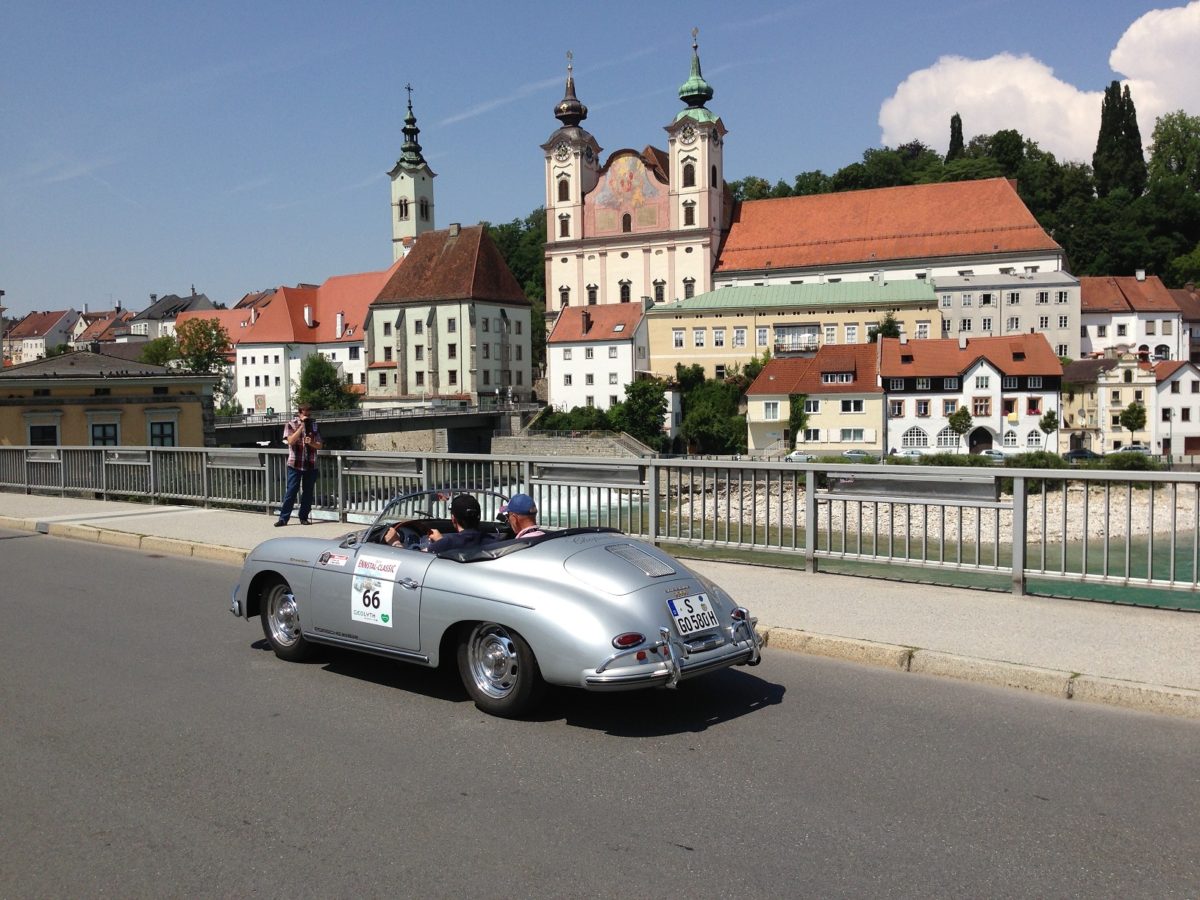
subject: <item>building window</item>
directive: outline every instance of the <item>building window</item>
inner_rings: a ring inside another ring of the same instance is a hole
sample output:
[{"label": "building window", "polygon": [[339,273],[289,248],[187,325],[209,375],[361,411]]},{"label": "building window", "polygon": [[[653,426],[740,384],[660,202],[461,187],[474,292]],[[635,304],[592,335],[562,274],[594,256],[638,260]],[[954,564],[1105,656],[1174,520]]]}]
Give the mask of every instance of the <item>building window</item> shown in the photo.
[{"label": "building window", "polygon": [[924,448],[929,446],[929,439],[927,433],[921,428],[914,426],[905,431],[901,439],[901,446],[905,448]]},{"label": "building window", "polygon": [[1042,433],[1038,430],[1035,429],[1030,431],[1027,436],[1026,443],[1027,448],[1032,449],[1040,449],[1042,446]]},{"label": "building window", "polygon": [[558,182],[558,198],[560,202],[569,201],[570,199],[570,183],[568,178],[561,178]]},{"label": "building window", "polygon": [[392,335],[392,323],[388,322],[383,322],[383,336],[387,337]]},{"label": "building window", "polygon": [[733,328],[733,348],[744,348],[746,344],[747,329],[743,327]]},{"label": "building window", "polygon": [[563,348],[563,361],[570,361],[572,358],[572,348]]},{"label": "building window", "polygon": [[985,417],[990,415],[990,398],[986,397],[974,397],[972,403],[972,415],[975,417]]},{"label": "building window", "polygon": [[594,373],[585,373],[585,385],[589,386],[594,385]]},{"label": "building window", "polygon": [[1161,324],[1161,336],[1171,336],[1173,333],[1173,325],[1171,320],[1163,320]]},{"label": "building window", "polygon": [[915,409],[917,417],[928,417],[930,414],[930,401],[926,399],[920,399],[915,401]]},{"label": "building window", "polygon": [[616,405],[620,402],[617,395],[609,395],[609,406],[611,407]]},{"label": "building window", "polygon": [[1016,316],[1009,316],[1006,322],[1006,330],[1013,332],[1020,331],[1020,317]]},{"label": "building window", "polygon": [[1145,334],[1149,336],[1154,336],[1156,333],[1156,324],[1155,320],[1147,320],[1145,324]]},{"label": "building window", "polygon": [[665,299],[665,283],[661,281],[656,281],[654,284],[654,301],[657,303],[662,303]]},{"label": "building window", "polygon": [[560,215],[559,220],[559,237],[570,237],[570,216],[566,215]]},{"label": "building window", "polygon": [[172,421],[150,421],[149,426],[149,434],[150,446],[161,447],[173,447],[177,445],[176,436],[176,423]]},{"label": "building window", "polygon": [[[1038,326],[1041,330],[1045,330],[1049,328],[1049,316],[1040,316],[1038,320]],[[1065,316],[1060,319],[1060,327],[1065,327]]]},{"label": "building window", "polygon": [[970,293],[964,293],[961,297],[961,306],[964,308],[968,308],[973,306],[973,295]]},{"label": "building window", "polygon": [[597,285],[587,285],[587,305],[597,305]]},{"label": "building window", "polygon": [[585,405],[590,408],[595,406],[594,395],[587,395],[585,398]]},{"label": "building window", "polygon": [[428,221],[430,217],[430,207],[428,199],[424,198],[420,198],[419,204],[420,218],[425,221]]},{"label": "building window", "polygon": [[627,303],[631,301],[631,283],[628,281],[622,281],[619,286],[620,288],[620,302]]},{"label": "building window", "polygon": [[943,400],[943,416],[948,417],[957,411],[958,405],[957,401],[952,399]]},{"label": "building window", "polygon": [[923,390],[927,391],[931,389],[931,379],[927,377],[918,377],[916,380],[916,390]]},{"label": "building window", "polygon": [[630,233],[632,230],[632,218],[629,213],[625,213],[622,218],[622,233]]},{"label": "building window", "polygon": [[726,377],[726,365],[720,364],[715,366],[714,376],[717,381],[724,381]]},{"label": "building window", "polygon": [[450,333],[456,333],[457,329],[457,322],[456,318],[452,317],[447,319],[447,331]]},{"label": "building window", "polygon": [[682,175],[682,187],[695,187],[695,168],[692,163],[688,163],[683,166]]},{"label": "building window", "polygon": [[975,381],[975,388],[978,390],[986,390],[990,388],[990,376],[976,376]]},{"label": "building window", "polygon": [[936,445],[940,448],[957,448],[961,442],[959,437],[951,428],[947,427],[939,431],[936,437]]},{"label": "building window", "polygon": [[448,370],[448,384],[451,386],[456,386],[458,383],[458,370]]},{"label": "building window", "polygon": [[618,384],[618,374],[614,372],[609,373],[609,384]]},{"label": "building window", "polygon": [[765,327],[758,327],[756,330],[756,343],[758,347],[764,347],[768,345],[768,329]]},{"label": "building window", "polygon": [[723,328],[713,328],[713,346],[723,348],[725,345],[725,338],[726,330]]},{"label": "building window", "polygon": [[589,360],[594,359],[594,347],[585,347],[585,359]]},{"label": "building window", "polygon": [[564,386],[572,386],[573,380],[573,376],[569,373],[565,373],[563,377],[563,382]]},{"label": "building window", "polygon": [[358,346],[350,346],[348,349],[348,359],[352,361],[356,361],[360,359],[360,352],[361,348]]},{"label": "building window", "polygon": [[705,345],[705,328],[692,328],[693,340],[693,346],[697,348],[703,348]]},{"label": "building window", "polygon": [[246,387],[250,387],[250,378],[247,374],[247,376],[244,376],[244,386]]},{"label": "building window", "polygon": [[677,349],[684,347],[684,329],[680,328],[672,329],[673,347]]},{"label": "building window", "polygon": [[903,400],[889,400],[889,417],[894,418],[898,418],[904,416],[904,407],[905,405]]},{"label": "building window", "polygon": [[1028,376],[1028,389],[1041,389],[1043,385],[1043,380],[1042,376]]},{"label": "building window", "polygon": [[491,381],[490,378],[491,370],[483,369],[482,372],[482,381],[483,385],[490,385]]},{"label": "building window", "polygon": [[398,202],[398,220],[407,220],[409,216],[409,200],[401,198]]},{"label": "building window", "polygon": [[570,292],[568,288],[563,288],[559,290],[560,302],[560,308],[567,308],[569,305]]},{"label": "building window", "polygon": [[817,399],[806,399],[804,402],[804,412],[811,414],[819,413],[820,409],[821,401]]},{"label": "building window", "polygon": [[921,321],[916,324],[916,339],[921,340],[928,339],[930,335],[930,323],[927,321]]},{"label": "building window", "polygon": [[989,317],[982,317],[981,322],[981,330],[984,332],[991,332],[992,328],[992,317],[988,316]]},{"label": "building window", "polygon": [[1177,381],[1171,383],[1170,388],[1170,392],[1173,394],[1180,394],[1181,383]]},{"label": "building window", "polygon": [[779,419],[779,413],[780,405],[778,401],[764,401],[764,420],[769,421],[775,421]]},{"label": "building window", "polygon": [[844,326],[845,340],[846,344],[854,344],[858,343],[858,326],[855,324],[848,324]]},{"label": "building window", "polygon": [[803,440],[806,442],[816,442],[821,440],[820,433],[820,429],[812,428],[806,428],[804,431]]},{"label": "building window", "polygon": [[378,375],[378,387],[386,387],[386,373],[380,372]]},{"label": "building window", "polygon": [[608,348],[608,356],[611,360],[617,358],[618,354],[618,349],[615,345]]},{"label": "building window", "polygon": [[943,335],[950,335],[952,327],[952,322],[948,319],[943,319],[941,326],[941,328]]},{"label": "building window", "polygon": [[695,296],[695,280],[691,278],[685,278],[683,282],[684,288],[684,295],[685,299],[689,299]]},{"label": "building window", "polygon": [[1002,437],[1002,445],[1006,447],[1017,447],[1017,436],[1015,431],[1007,430]]},{"label": "building window", "polygon": [[683,206],[684,219],[683,224],[686,227],[695,225],[695,204],[691,202],[685,202]]},{"label": "building window", "polygon": [[482,358],[484,359],[490,359],[490,344],[486,343],[481,344]]},{"label": "building window", "polygon": [[841,428],[840,433],[842,442],[863,442],[864,438],[864,429],[860,428]]},{"label": "building window", "polygon": [[941,308],[946,309],[951,308],[952,304],[952,294],[942,294],[941,297]]},{"label": "building window", "polygon": [[1064,290],[1056,291],[1055,302],[1058,304],[1066,304],[1068,301],[1068,292]]},{"label": "building window", "polygon": [[1005,390],[1016,389],[1018,382],[1016,376],[1004,376],[1002,379],[1002,389]]},{"label": "building window", "polygon": [[384,361],[392,361],[393,357],[393,348],[390,346],[386,346],[384,349]]},{"label": "building window", "polygon": [[904,389],[904,379],[900,378],[889,378],[889,390],[894,391],[899,391]]},{"label": "building window", "polygon": [[959,332],[969,332],[972,327],[972,320],[969,318],[965,318],[960,321],[959,326]]},{"label": "building window", "polygon": [[1049,291],[1038,291],[1035,296],[1035,303],[1041,305],[1048,304],[1049,300]]},{"label": "building window", "polygon": [[864,401],[860,399],[841,400],[841,413],[862,413],[864,410]]},{"label": "building window", "polygon": [[118,437],[118,425],[115,423],[93,423],[91,426],[91,446],[117,446],[119,442]]},{"label": "building window", "polygon": [[1117,324],[1117,336],[1122,337],[1127,336],[1127,326],[1124,324]]},{"label": "building window", "polygon": [[949,377],[947,378],[943,378],[943,390],[959,390],[959,379],[956,377]]}]

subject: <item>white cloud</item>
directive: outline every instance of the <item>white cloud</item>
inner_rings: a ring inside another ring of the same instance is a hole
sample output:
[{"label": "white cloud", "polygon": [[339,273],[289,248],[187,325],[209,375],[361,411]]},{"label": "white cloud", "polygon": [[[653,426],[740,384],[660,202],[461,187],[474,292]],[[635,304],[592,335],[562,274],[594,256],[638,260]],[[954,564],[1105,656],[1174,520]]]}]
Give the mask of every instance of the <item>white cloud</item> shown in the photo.
[{"label": "white cloud", "polygon": [[[965,138],[1012,127],[1061,159],[1090,161],[1098,130],[1102,91],[1084,91],[1056,77],[1049,65],[1029,57],[1004,53],[980,61],[947,55],[930,67],[911,74],[881,106],[879,118],[883,143],[892,146],[917,139],[944,153],[949,139],[949,119],[956,111],[962,116]],[[1200,44],[1200,0],[1194,0],[1186,6],[1146,13],[1130,25],[1109,56],[1114,72],[1125,76],[1135,102],[1144,143],[1149,144],[1156,116],[1182,107],[1192,113],[1200,109],[1200,79],[1196,75],[1194,47]]]}]

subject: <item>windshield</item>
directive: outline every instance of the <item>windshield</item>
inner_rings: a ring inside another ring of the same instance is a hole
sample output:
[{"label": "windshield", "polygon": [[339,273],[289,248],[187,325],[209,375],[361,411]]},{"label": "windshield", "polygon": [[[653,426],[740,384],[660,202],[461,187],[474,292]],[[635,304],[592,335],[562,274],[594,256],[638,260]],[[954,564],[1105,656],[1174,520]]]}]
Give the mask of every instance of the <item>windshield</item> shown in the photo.
[{"label": "windshield", "polygon": [[453,498],[460,494],[468,494],[476,498],[481,508],[481,521],[486,522],[496,518],[502,505],[508,500],[504,495],[489,491],[467,491],[449,489],[413,492],[393,498],[384,508],[376,520],[376,524],[384,522],[407,521],[417,519],[435,519],[450,520],[450,505]]}]

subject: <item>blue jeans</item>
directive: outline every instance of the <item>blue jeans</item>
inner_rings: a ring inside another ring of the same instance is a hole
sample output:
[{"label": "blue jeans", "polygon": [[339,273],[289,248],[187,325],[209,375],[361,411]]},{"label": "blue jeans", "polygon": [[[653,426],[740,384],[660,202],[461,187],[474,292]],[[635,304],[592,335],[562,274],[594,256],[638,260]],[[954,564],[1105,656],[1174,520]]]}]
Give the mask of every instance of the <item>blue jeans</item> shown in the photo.
[{"label": "blue jeans", "polygon": [[300,502],[299,507],[299,519],[307,522],[312,505],[314,487],[317,475],[317,468],[299,470],[288,466],[287,471],[287,478],[285,494],[279,513],[279,521],[286,523],[289,519],[298,494]]}]

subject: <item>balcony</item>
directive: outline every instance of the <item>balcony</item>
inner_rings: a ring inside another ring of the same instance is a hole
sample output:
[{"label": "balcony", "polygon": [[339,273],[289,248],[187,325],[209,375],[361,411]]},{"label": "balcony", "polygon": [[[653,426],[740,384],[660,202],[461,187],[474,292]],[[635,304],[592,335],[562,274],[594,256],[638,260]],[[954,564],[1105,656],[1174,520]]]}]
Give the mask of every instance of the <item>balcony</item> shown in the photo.
[{"label": "balcony", "polygon": [[773,346],[773,351],[776,355],[789,353],[814,352],[819,348],[819,336],[805,334],[776,337]]}]

